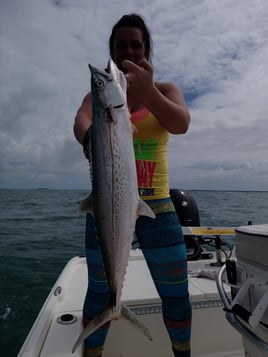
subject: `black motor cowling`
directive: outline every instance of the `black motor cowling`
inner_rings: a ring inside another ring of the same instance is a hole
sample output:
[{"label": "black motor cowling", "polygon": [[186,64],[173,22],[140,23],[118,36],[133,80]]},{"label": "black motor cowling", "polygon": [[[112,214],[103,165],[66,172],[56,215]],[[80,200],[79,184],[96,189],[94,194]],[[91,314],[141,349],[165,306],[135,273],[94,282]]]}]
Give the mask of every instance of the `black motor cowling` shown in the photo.
[{"label": "black motor cowling", "polygon": [[[175,207],[176,212],[180,222],[182,226],[200,226],[200,220],[198,207],[193,197],[190,192],[178,189],[170,189],[170,196]],[[197,238],[193,236],[185,235],[184,238],[187,251],[187,256],[188,260],[196,260],[200,258],[201,254],[201,248],[199,242]]]},{"label": "black motor cowling", "polygon": [[196,202],[190,192],[188,191],[177,189],[172,188],[171,190],[170,188],[170,194],[171,198],[176,210],[176,212],[182,226],[200,226],[200,220],[198,208]]}]

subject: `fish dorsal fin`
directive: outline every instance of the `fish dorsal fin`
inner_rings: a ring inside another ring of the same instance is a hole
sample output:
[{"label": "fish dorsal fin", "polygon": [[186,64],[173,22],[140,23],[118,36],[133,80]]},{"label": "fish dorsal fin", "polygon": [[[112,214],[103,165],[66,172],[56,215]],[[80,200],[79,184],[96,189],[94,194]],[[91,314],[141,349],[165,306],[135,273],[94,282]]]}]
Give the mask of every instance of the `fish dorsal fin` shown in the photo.
[{"label": "fish dorsal fin", "polygon": [[139,198],[138,212],[138,216],[147,216],[153,218],[155,218],[155,215],[151,208],[143,201],[140,199]]}]

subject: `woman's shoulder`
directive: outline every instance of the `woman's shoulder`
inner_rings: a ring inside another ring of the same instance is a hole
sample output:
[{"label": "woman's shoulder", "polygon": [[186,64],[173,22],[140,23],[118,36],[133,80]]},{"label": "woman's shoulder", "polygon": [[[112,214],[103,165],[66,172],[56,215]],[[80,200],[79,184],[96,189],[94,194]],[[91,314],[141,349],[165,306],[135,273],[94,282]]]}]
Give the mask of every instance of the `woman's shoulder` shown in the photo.
[{"label": "woman's shoulder", "polygon": [[156,82],[155,85],[158,90],[162,93],[162,95],[174,102],[186,108],[187,107],[185,102],[184,95],[182,91],[175,83],[167,82]]},{"label": "woman's shoulder", "polygon": [[91,92],[90,92],[85,95],[79,108],[78,109],[76,117],[76,119],[79,115],[84,114],[89,115],[87,114],[91,112],[91,107],[92,99]]},{"label": "woman's shoulder", "polygon": [[166,94],[172,92],[177,92],[181,93],[181,89],[175,84],[170,82],[155,82],[155,85],[160,92],[165,95]]},{"label": "woman's shoulder", "polygon": [[91,92],[89,92],[84,96],[83,101],[84,102],[91,102],[92,100],[92,96]]}]

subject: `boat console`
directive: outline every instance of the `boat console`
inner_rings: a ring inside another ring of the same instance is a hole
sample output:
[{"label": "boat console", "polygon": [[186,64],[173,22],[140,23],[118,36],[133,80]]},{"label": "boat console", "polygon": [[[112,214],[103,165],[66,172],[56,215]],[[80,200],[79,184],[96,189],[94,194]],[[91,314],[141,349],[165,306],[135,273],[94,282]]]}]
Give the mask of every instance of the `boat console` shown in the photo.
[{"label": "boat console", "polygon": [[[236,236],[235,240],[236,252],[236,260],[229,260],[221,269],[218,275],[217,282],[218,291],[224,304],[224,309],[226,313],[226,317],[230,324],[242,335],[244,348],[248,357],[263,357],[268,356],[268,261],[267,257],[268,247],[268,223],[261,225],[255,225],[243,226],[236,229]],[[223,285],[223,278],[226,271],[231,290],[231,299],[228,298]]]}]

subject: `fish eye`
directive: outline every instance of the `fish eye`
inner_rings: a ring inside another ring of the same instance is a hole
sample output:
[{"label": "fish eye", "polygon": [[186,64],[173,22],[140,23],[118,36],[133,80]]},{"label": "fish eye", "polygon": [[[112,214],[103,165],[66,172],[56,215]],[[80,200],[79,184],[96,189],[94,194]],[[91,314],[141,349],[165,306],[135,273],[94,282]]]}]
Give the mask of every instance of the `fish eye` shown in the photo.
[{"label": "fish eye", "polygon": [[101,79],[96,79],[95,81],[95,85],[99,88],[103,88],[104,86],[104,81],[100,80]]}]

